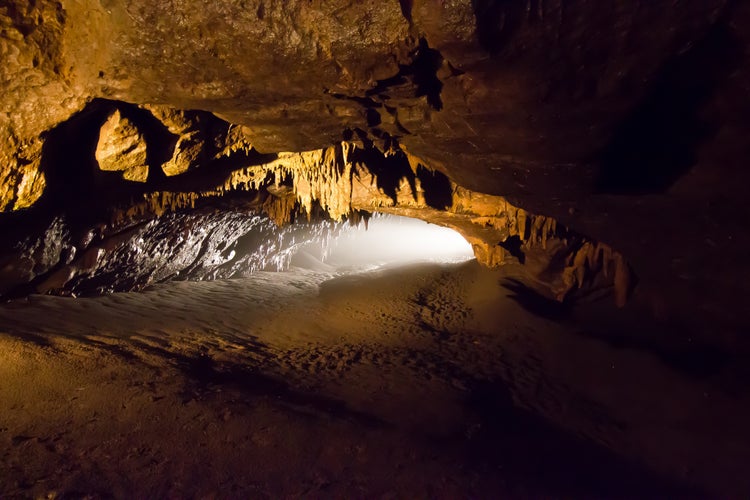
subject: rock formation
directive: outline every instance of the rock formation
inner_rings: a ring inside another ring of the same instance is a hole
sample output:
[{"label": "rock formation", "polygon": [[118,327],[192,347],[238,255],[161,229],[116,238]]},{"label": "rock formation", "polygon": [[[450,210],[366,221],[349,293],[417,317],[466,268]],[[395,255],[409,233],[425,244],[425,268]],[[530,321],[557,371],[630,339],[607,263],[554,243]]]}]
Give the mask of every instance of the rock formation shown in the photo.
[{"label": "rock formation", "polygon": [[662,317],[709,330],[718,343],[741,344],[746,323],[741,312],[750,297],[744,159],[748,157],[750,9],[743,1],[721,0],[587,2],[583,0],[410,0],[379,2],[224,0],[196,6],[195,2],[6,0],[0,8],[0,102],[0,207],[5,237],[4,289],[50,291],[98,274],[99,261],[110,259],[74,237],[64,252],[65,234],[98,232],[98,244],[120,235],[112,256],[126,239],[152,233],[126,232],[139,225],[168,224],[167,217],[212,219],[211,209],[263,211],[278,223],[327,215],[337,221],[374,210],[418,217],[458,229],[470,240],[480,261],[495,266],[507,258],[523,260],[560,300],[581,288],[613,284],[620,304],[638,280],[640,293]]},{"label": "rock formation", "polygon": [[[190,125],[174,126],[175,118],[186,114],[158,106],[154,115],[139,109],[141,123],[162,123],[175,137],[167,141],[174,149],[172,154],[162,154],[164,174],[180,160],[180,145],[189,140],[195,147],[193,158],[204,158],[197,166],[214,162],[189,176],[165,177],[158,182],[148,180],[148,158],[154,149],[163,149],[163,143],[147,144],[137,125],[122,115],[135,109],[112,102],[98,102],[81,114],[75,130],[93,130],[104,116],[105,121],[89,139],[96,142],[95,157],[97,168],[78,173],[84,185],[111,183],[106,193],[88,193],[89,200],[76,199],[77,210],[70,212],[68,193],[62,192],[63,199],[46,201],[8,221],[5,231],[21,240],[6,246],[2,293],[11,296],[32,292],[48,293],[97,293],[128,290],[170,279],[199,279],[241,276],[268,265],[273,258],[279,268],[297,244],[334,233],[337,227],[326,222],[358,221],[362,214],[381,212],[425,219],[458,230],[474,247],[478,260],[491,268],[510,260],[525,262],[527,255],[535,262],[534,275],[560,300],[597,282],[599,286],[624,285],[616,291],[620,304],[630,291],[630,282],[614,280],[623,258],[616,252],[560,226],[548,217],[534,215],[516,207],[502,197],[471,192],[450,181],[444,174],[429,169],[421,160],[396,148],[388,151],[347,142],[308,152],[260,155],[247,144],[243,135],[231,135],[229,125],[216,118],[204,117],[208,125],[201,131]],[[136,189],[113,178],[105,179],[110,171],[124,171],[124,179],[151,183]],[[50,221],[38,226],[37,233],[28,230],[29,219]],[[515,237],[520,247],[509,250],[506,242]],[[67,132],[66,140],[80,134]],[[231,165],[221,172],[220,163]],[[85,157],[72,159],[86,164]],[[47,195],[54,195],[54,182]],[[596,281],[599,274],[608,279]]]},{"label": "rock formation", "polygon": [[134,125],[126,118],[122,118],[119,111],[114,111],[101,128],[99,132],[99,138],[96,149],[95,157],[100,169],[106,171],[123,171],[123,179],[140,182],[147,182],[149,168],[147,164],[146,143],[142,135]]}]

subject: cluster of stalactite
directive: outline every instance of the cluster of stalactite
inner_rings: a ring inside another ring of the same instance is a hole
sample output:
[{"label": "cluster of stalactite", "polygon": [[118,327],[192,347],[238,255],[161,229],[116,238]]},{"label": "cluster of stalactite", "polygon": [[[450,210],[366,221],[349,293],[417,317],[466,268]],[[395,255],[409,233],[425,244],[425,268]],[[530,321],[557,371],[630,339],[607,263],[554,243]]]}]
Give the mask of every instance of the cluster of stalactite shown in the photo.
[{"label": "cluster of stalactite", "polygon": [[[175,192],[167,191],[145,194],[143,200],[124,210],[113,212],[117,222],[141,217],[149,213],[159,216],[165,213],[195,207],[197,201],[246,192],[253,208],[264,212],[280,226],[292,223],[300,217],[324,216],[334,220],[358,220],[359,214],[379,211],[420,218],[450,227],[462,233],[473,246],[477,259],[489,268],[532,257],[545,262],[537,273],[539,279],[548,283],[554,297],[562,301],[576,292],[602,286],[613,287],[617,303],[624,303],[634,283],[632,272],[623,256],[604,243],[593,241],[568,229],[552,218],[527,212],[502,197],[473,192],[444,179],[450,194],[445,206],[438,208],[430,206],[430,186],[417,173],[426,166],[420,160],[404,152],[390,152],[391,161],[400,165],[390,193],[380,185],[382,180],[361,158],[362,147],[345,142],[310,152],[280,153],[271,162],[238,168],[230,172],[223,183],[211,189],[198,192]],[[519,243],[517,251],[511,251],[506,243],[515,240]],[[429,172],[433,176],[443,176],[438,172]]]},{"label": "cluster of stalactite", "polygon": [[[215,190],[204,193],[204,195],[222,194],[233,190],[256,191],[265,189],[280,201],[268,205],[269,215],[280,222],[290,222],[295,215],[294,207],[310,216],[315,205],[320,206],[332,219],[340,221],[352,212],[351,200],[352,196],[352,165],[348,155],[356,146],[345,142],[337,145],[315,151],[296,153],[280,153],[278,158],[270,163],[248,167],[234,171],[222,186]],[[296,201],[290,206],[289,199]]]},{"label": "cluster of stalactite", "polygon": [[[614,286],[618,304],[625,301],[634,279],[624,258],[610,247],[576,234],[549,217],[527,212],[502,197],[475,192],[457,185],[443,172],[430,168],[429,162],[407,152],[392,139],[387,145],[367,140],[341,142],[322,149],[264,155],[254,150],[243,127],[234,126],[210,114],[150,105],[136,106],[109,101],[96,101],[77,117],[50,134],[49,140],[54,147],[46,148],[53,158],[36,157],[35,169],[42,160],[54,166],[55,154],[67,151],[69,140],[82,142],[75,150],[84,153],[72,160],[81,166],[80,179],[87,179],[84,168],[89,162],[96,167],[90,184],[106,183],[115,191],[98,193],[97,210],[103,207],[109,211],[98,219],[79,223],[101,225],[112,234],[173,214],[200,209],[231,198],[233,208],[264,214],[280,228],[296,221],[358,221],[365,213],[384,212],[418,218],[457,230],[471,243],[478,261],[491,268],[511,262],[532,263],[534,278],[549,285],[552,296],[563,301],[574,292],[601,285]],[[33,189],[35,196],[15,195],[15,209],[33,205],[45,188],[45,175],[27,175],[15,190],[22,194]],[[51,216],[63,209],[71,195],[64,181],[48,187],[58,194],[59,207],[48,206]],[[94,149],[94,159],[84,156]]]}]

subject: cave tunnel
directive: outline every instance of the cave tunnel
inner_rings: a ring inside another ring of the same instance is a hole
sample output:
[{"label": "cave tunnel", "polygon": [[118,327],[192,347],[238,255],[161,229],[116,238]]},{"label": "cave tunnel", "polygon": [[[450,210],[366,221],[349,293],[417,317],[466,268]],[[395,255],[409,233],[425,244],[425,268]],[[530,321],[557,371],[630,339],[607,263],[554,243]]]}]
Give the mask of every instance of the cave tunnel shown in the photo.
[{"label": "cave tunnel", "polygon": [[747,498],[750,494],[750,320],[750,198],[746,196],[750,153],[750,4],[732,0],[557,2],[517,0],[395,1],[220,0],[209,2],[134,0],[0,0],[0,422],[0,498]]}]

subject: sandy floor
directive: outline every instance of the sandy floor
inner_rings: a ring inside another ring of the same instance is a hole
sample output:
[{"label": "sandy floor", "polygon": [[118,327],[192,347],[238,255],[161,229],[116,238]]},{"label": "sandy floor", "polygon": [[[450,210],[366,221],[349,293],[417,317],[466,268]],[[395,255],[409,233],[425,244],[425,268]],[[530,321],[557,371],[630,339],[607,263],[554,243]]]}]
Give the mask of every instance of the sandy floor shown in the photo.
[{"label": "sandy floor", "polygon": [[[245,280],[167,284],[147,291],[81,300],[38,296],[0,306],[0,498],[58,495],[64,497],[266,497],[406,498],[519,497],[747,496],[750,491],[750,446],[746,438],[750,403],[747,391],[729,383],[721,366],[704,371],[648,342],[623,341],[596,310],[577,312],[549,310],[519,291],[516,296],[500,284],[513,275],[513,268],[491,272],[471,262],[453,265],[427,264],[338,277],[322,271],[259,273]],[[606,312],[607,321],[620,321]]]}]

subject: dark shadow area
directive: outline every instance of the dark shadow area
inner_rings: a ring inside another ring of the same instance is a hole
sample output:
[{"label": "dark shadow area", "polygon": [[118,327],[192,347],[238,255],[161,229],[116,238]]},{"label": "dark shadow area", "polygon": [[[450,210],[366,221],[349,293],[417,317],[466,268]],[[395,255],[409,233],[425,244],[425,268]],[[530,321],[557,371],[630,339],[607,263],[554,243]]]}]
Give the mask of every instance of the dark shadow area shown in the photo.
[{"label": "dark shadow area", "polygon": [[699,340],[699,336],[692,334],[693,325],[687,325],[676,322],[660,321],[654,318],[650,311],[641,310],[637,304],[631,302],[625,308],[615,309],[609,301],[602,301],[598,303],[576,303],[573,318],[576,328],[570,330],[577,335],[606,342],[610,346],[617,349],[630,349],[653,354],[664,364],[684,375],[697,379],[705,379],[719,374],[729,365],[733,357],[731,352],[722,347]]},{"label": "dark shadow area", "polygon": [[452,197],[453,193],[450,181],[446,175],[440,172],[434,170],[430,170],[419,164],[417,169],[416,176],[420,181],[423,191],[426,205],[439,210],[446,210],[452,206]]},{"label": "dark shadow area", "polygon": [[[178,136],[174,135],[148,111],[131,104],[101,99],[95,99],[83,110],[47,133],[40,168],[48,182],[45,192],[36,206],[59,213],[64,210],[75,219],[77,208],[82,214],[102,209],[141,193],[152,190],[166,179],[160,166],[171,158]],[[107,172],[99,169],[95,155],[101,127],[114,110],[119,110],[122,117],[132,122],[143,136],[147,145],[146,159],[149,169],[148,182],[142,183],[126,181],[122,177],[122,172]]]},{"label": "dark shadow area", "polygon": [[429,47],[426,39],[420,38],[418,45],[413,54],[411,63],[406,65],[400,65],[398,73],[391,77],[377,81],[376,85],[365,93],[367,97],[377,95],[384,99],[389,99],[388,92],[392,89],[411,84],[415,87],[415,97],[425,96],[429,105],[434,109],[438,111],[442,109],[443,105],[440,95],[443,85],[437,74],[443,62],[443,58],[440,52]]},{"label": "dark shadow area", "polygon": [[[16,213],[4,214],[0,218],[0,230],[17,241],[29,237],[33,238],[42,237],[56,217],[63,217],[73,241],[79,241],[86,238],[85,234],[100,226],[107,217],[109,209],[128,201],[152,188],[153,172],[162,169],[150,167],[149,183],[128,182],[122,178],[122,172],[106,172],[99,169],[95,156],[101,126],[115,109],[120,109],[122,114],[145,128],[144,136],[152,137],[161,134],[147,125],[142,125],[144,111],[134,106],[100,99],[95,99],[84,109],[46,134],[40,167],[46,179],[46,188],[38,202],[28,209]],[[162,160],[165,151],[147,150],[147,156],[153,164]],[[161,136],[156,140],[164,140],[166,136]]]},{"label": "dark shadow area", "polygon": [[[705,378],[719,373],[726,365],[729,359],[727,352],[714,346],[698,342],[694,342],[669,336],[665,339],[647,338],[636,332],[623,332],[614,330],[607,332],[584,330],[577,330],[581,336],[604,341],[614,348],[627,349],[650,352],[657,356],[664,364],[686,375],[697,378]],[[668,332],[671,326],[665,326]]]},{"label": "dark shadow area", "polygon": [[506,296],[511,298],[525,310],[534,315],[542,318],[558,322],[569,318],[571,313],[571,305],[566,302],[561,302],[548,298],[516,279],[506,278],[500,285],[512,293]]},{"label": "dark shadow area", "polygon": [[413,192],[416,192],[415,177],[407,158],[402,154],[398,154],[386,156],[375,148],[362,149],[356,148],[350,156],[350,162],[355,163],[359,162],[366,164],[368,169],[376,179],[378,188],[382,190],[385,195],[389,197],[395,202],[397,201],[397,192],[402,179],[406,178],[409,182]]},{"label": "dark shadow area", "polygon": [[[504,48],[521,27],[528,13],[534,12],[538,9],[530,7],[529,2],[516,0],[472,0],[472,5],[476,22],[478,38],[481,46],[491,54],[496,54]],[[536,0],[531,1],[536,4]]]},{"label": "dark shadow area", "polygon": [[247,366],[234,365],[228,366],[218,366],[209,356],[203,355],[195,357],[188,357],[170,353],[165,354],[176,359],[177,364],[188,377],[198,384],[193,388],[199,391],[207,386],[213,385],[232,388],[236,388],[251,397],[268,397],[291,409],[308,409],[315,413],[327,415],[334,418],[343,419],[370,428],[384,428],[389,426],[386,422],[372,415],[351,409],[342,401],[312,393],[297,391],[281,380],[273,378]]},{"label": "dark shadow area", "polygon": [[[518,280],[507,278],[501,283],[502,287],[513,293],[507,296],[518,303],[523,309],[536,316],[556,322],[564,322],[576,328],[570,329],[578,335],[601,341],[616,349],[629,349],[650,353],[657,357],[666,365],[686,375],[697,378],[705,378],[719,373],[727,364],[730,358],[729,353],[715,346],[692,340],[688,327],[682,327],[672,324],[662,324],[638,311],[633,311],[631,307],[624,310],[618,309],[609,301],[582,303],[573,299],[561,302],[548,298]],[[592,311],[598,309],[603,317],[608,318],[607,323],[594,327],[581,328],[579,324],[593,325]]]},{"label": "dark shadow area", "polygon": [[510,253],[514,257],[518,260],[520,264],[525,264],[526,256],[522,249],[524,243],[518,235],[513,235],[498,243],[498,245]]},{"label": "dark shadow area", "polygon": [[726,24],[721,19],[707,35],[689,50],[668,62],[656,77],[649,92],[633,112],[618,128],[600,157],[597,187],[600,192],[615,194],[643,194],[664,192],[695,165],[697,149],[716,132],[719,124],[707,122],[701,115],[703,108],[742,60],[741,45],[734,38]]},{"label": "dark shadow area", "polygon": [[366,164],[369,171],[375,176],[378,188],[396,203],[397,193],[403,179],[408,181],[412,192],[416,193],[416,179],[419,179],[424,195],[426,205],[439,210],[444,210],[451,207],[453,194],[451,183],[447,176],[441,172],[430,170],[419,164],[415,175],[408,160],[404,154],[399,153],[386,156],[373,146],[365,149],[358,148],[351,153],[350,160],[354,163],[360,162]]},{"label": "dark shadow area", "polygon": [[533,484],[541,490],[541,495],[556,498],[708,498],[705,493],[659,476],[640,465],[619,456],[604,447],[556,427],[538,415],[515,405],[511,394],[502,381],[476,381],[471,384],[467,404],[475,412],[479,420],[474,433],[466,444],[467,461],[485,463],[495,470],[499,469],[516,483],[513,489],[519,497],[537,497],[540,491],[529,491],[525,485]]},{"label": "dark shadow area", "polygon": [[367,127],[375,127],[381,124],[382,120],[379,112],[378,112],[373,108],[367,108],[365,113],[366,117]]},{"label": "dark shadow area", "polygon": [[413,0],[399,0],[401,10],[402,14],[406,20],[410,23],[412,22],[412,18]]},{"label": "dark shadow area", "polygon": [[426,96],[428,104],[434,109],[438,111],[442,110],[443,104],[440,95],[443,85],[439,78],[437,77],[437,73],[443,63],[443,58],[439,51],[429,47],[427,40],[421,37],[414,61],[411,66],[411,72],[413,80],[417,87],[417,96]]},{"label": "dark shadow area", "polygon": [[109,101],[95,100],[83,110],[47,133],[43,149],[40,170],[44,173],[47,185],[43,195],[32,209],[36,211],[54,211],[60,213],[65,209],[75,213],[88,213],[93,205],[101,201],[97,195],[101,189],[111,189],[115,183],[126,184],[122,181],[120,172],[104,172],[99,170],[95,155],[100,129],[106,120],[108,115],[117,108]]}]

